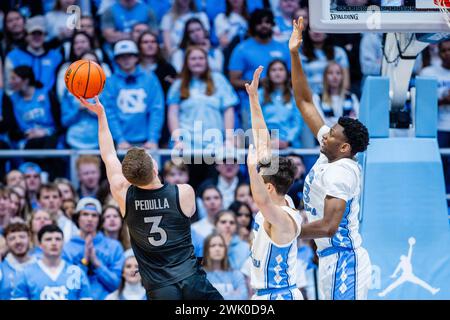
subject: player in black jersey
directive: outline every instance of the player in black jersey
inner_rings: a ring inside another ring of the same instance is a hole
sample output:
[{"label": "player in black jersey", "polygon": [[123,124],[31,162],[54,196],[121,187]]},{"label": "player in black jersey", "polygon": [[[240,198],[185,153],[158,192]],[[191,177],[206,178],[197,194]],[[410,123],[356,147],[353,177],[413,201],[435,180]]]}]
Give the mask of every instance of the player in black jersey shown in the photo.
[{"label": "player in black jersey", "polygon": [[189,184],[180,184],[176,185],[162,184],[158,177],[158,170],[156,162],[141,148],[131,148],[127,153],[122,163],[118,159],[104,108],[96,96],[94,105],[80,97],[80,102],[88,109],[96,114],[98,118],[98,128],[101,157],[106,166],[107,176],[113,197],[119,204],[121,213],[128,225],[132,247],[139,265],[139,270],[149,299],[165,299],[169,300],[194,299],[201,299],[222,300],[222,297],[206,278],[206,274],[200,266],[195,256],[191,238],[190,217],[195,213],[195,192]]}]

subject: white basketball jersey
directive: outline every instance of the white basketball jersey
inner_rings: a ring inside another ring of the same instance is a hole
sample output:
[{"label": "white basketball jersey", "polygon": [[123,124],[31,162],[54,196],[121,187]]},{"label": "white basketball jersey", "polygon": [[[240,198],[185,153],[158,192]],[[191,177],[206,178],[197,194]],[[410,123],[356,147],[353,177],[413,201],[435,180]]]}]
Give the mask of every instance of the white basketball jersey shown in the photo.
[{"label": "white basketball jersey", "polygon": [[251,286],[255,289],[266,289],[283,288],[296,285],[297,279],[297,238],[300,233],[302,218],[298,211],[287,206],[280,207],[292,217],[296,224],[297,228],[297,233],[293,240],[287,244],[281,245],[274,243],[264,229],[264,217],[260,211],[255,217],[253,231],[254,237],[251,252],[252,265],[251,268]]},{"label": "white basketball jersey", "polygon": [[[347,204],[342,220],[335,235],[331,238],[321,238],[315,239],[318,251],[331,247],[342,247],[350,249],[355,249],[361,246],[362,241],[359,232],[359,225],[358,216],[360,208],[359,204],[361,176],[361,169],[359,165],[355,160],[346,158],[330,163],[325,155],[321,153],[319,158],[314,165],[306,177],[304,185],[304,203],[307,216],[309,222],[313,222],[324,218],[324,203],[326,195],[345,200]],[[321,144],[323,135],[329,132],[330,128],[324,125],[319,131],[317,138]]]}]

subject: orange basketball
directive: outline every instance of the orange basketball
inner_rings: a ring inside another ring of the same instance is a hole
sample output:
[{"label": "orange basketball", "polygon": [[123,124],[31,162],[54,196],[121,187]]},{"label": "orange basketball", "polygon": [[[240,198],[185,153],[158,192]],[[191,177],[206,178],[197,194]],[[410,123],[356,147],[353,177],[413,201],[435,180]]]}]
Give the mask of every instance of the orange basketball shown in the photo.
[{"label": "orange basketball", "polygon": [[77,97],[81,97],[88,99],[100,94],[104,87],[106,78],[103,69],[96,62],[88,60],[78,60],[71,64],[68,68],[65,74],[65,83],[68,90]]}]

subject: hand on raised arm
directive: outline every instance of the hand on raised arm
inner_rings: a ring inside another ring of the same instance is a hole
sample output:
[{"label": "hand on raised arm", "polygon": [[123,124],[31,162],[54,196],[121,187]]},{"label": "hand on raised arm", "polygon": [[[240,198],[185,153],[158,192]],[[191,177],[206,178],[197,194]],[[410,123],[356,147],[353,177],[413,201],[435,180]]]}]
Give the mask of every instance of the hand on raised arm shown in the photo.
[{"label": "hand on raised arm", "polygon": [[95,101],[95,104],[90,103],[85,99],[82,97],[78,97],[79,102],[80,100],[81,105],[85,107],[89,110],[93,112],[98,116],[102,114],[104,111],[104,107],[101,103],[98,98],[98,96],[96,96],[94,97]]},{"label": "hand on raised arm", "polygon": [[293,23],[293,30],[291,36],[289,40],[289,49],[292,53],[293,51],[298,52],[298,51],[303,40],[302,31],[303,33],[304,28],[303,21],[303,17],[299,17],[297,21],[294,18]]},{"label": "hand on raised arm", "polygon": [[254,72],[253,77],[251,84],[246,83],[245,86],[247,92],[249,96],[252,95],[257,95],[258,91],[260,76],[263,70],[263,66],[259,66]]}]

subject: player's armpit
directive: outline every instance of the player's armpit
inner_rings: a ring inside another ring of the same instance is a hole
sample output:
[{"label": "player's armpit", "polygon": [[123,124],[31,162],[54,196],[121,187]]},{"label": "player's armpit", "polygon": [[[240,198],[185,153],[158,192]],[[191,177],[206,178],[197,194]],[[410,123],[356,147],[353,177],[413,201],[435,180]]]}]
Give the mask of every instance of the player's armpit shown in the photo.
[{"label": "player's armpit", "polygon": [[179,201],[180,207],[184,215],[190,218],[191,217],[193,216],[196,210],[195,193],[192,187],[188,184],[178,184],[179,196]]},{"label": "player's armpit", "polygon": [[114,174],[110,176],[108,174],[108,179],[110,186],[111,193],[114,199],[118,204],[122,215],[123,217],[125,214],[125,210],[126,194],[128,189],[131,184],[126,180],[122,173],[118,174]]},{"label": "player's armpit", "polygon": [[271,225],[276,227],[279,230],[286,231],[290,231],[292,230],[295,234],[296,230],[295,223],[287,213],[279,206],[275,204],[271,201],[265,204],[257,204],[260,210],[264,217]]}]

